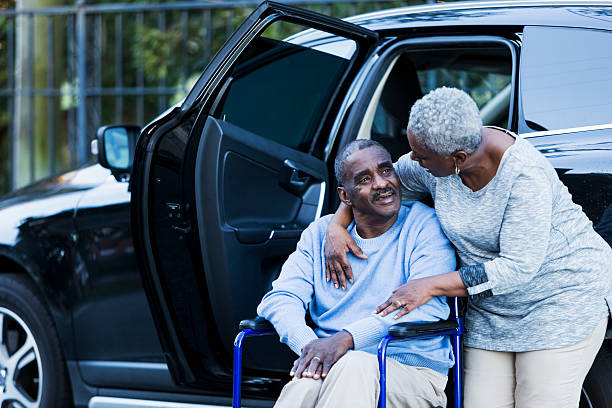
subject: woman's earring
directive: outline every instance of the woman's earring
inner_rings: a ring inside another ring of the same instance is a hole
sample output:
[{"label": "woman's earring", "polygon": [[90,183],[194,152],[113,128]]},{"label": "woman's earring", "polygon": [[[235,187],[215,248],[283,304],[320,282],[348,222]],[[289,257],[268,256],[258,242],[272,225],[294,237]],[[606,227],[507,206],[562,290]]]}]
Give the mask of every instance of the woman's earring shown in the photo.
[{"label": "woman's earring", "polygon": [[457,174],[457,176],[460,172],[460,170],[457,164],[455,162],[455,174]]}]

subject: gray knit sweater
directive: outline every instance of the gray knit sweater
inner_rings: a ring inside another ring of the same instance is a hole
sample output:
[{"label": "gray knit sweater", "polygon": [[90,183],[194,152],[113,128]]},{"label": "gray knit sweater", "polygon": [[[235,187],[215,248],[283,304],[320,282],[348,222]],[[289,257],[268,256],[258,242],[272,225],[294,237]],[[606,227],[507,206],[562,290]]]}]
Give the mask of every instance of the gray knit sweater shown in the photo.
[{"label": "gray knit sweater", "polygon": [[519,352],[564,347],[585,339],[602,319],[611,313],[612,301],[612,249],[595,231],[580,206],[576,205],[549,162],[526,140],[518,138],[504,154],[496,175],[484,188],[475,192],[465,186],[458,175],[435,178],[407,155],[402,156],[394,166],[402,183],[404,199],[418,199],[431,192],[442,228],[457,250],[462,266],[458,271],[468,290],[469,297],[464,345],[489,350]]}]

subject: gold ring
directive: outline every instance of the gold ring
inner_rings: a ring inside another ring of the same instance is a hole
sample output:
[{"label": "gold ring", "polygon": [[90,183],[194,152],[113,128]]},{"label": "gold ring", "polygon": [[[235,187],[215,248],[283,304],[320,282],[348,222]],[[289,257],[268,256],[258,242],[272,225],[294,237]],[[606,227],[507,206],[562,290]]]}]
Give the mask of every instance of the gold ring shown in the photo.
[{"label": "gold ring", "polygon": [[397,300],[393,302],[393,306],[394,305],[398,308],[402,307],[402,305],[400,301],[398,300]]},{"label": "gold ring", "polygon": [[312,360],[316,360],[315,359],[320,361],[321,360],[320,357],[316,356],[315,355],[312,359]]}]

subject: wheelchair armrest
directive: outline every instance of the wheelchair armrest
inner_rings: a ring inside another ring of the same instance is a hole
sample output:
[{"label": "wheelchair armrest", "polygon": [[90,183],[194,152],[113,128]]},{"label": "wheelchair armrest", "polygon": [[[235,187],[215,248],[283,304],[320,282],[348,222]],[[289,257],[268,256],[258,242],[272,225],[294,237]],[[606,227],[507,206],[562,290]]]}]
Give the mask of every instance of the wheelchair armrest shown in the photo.
[{"label": "wheelchair armrest", "polygon": [[437,332],[441,332],[460,328],[456,320],[444,320],[431,323],[421,323],[417,324],[413,323],[400,323],[390,327],[389,330],[389,334],[394,337],[410,337],[427,334],[434,334]]},{"label": "wheelchair armrest", "polygon": [[274,330],[273,325],[263,317],[258,316],[253,319],[242,320],[239,325],[239,329],[242,330],[248,329],[260,331],[267,330]]}]

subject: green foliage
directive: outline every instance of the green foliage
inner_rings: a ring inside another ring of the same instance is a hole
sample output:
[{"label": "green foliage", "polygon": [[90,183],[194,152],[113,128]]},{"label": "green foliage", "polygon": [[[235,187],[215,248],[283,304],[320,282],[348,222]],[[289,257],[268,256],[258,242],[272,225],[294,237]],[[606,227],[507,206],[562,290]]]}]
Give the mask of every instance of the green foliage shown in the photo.
[{"label": "green foliage", "polygon": [[159,29],[141,26],[137,28],[136,32],[135,49],[136,63],[143,68],[145,74],[150,80],[155,81],[168,76],[168,69],[173,58],[173,54],[179,45],[181,38],[181,33],[174,30],[169,30],[163,31]]}]

